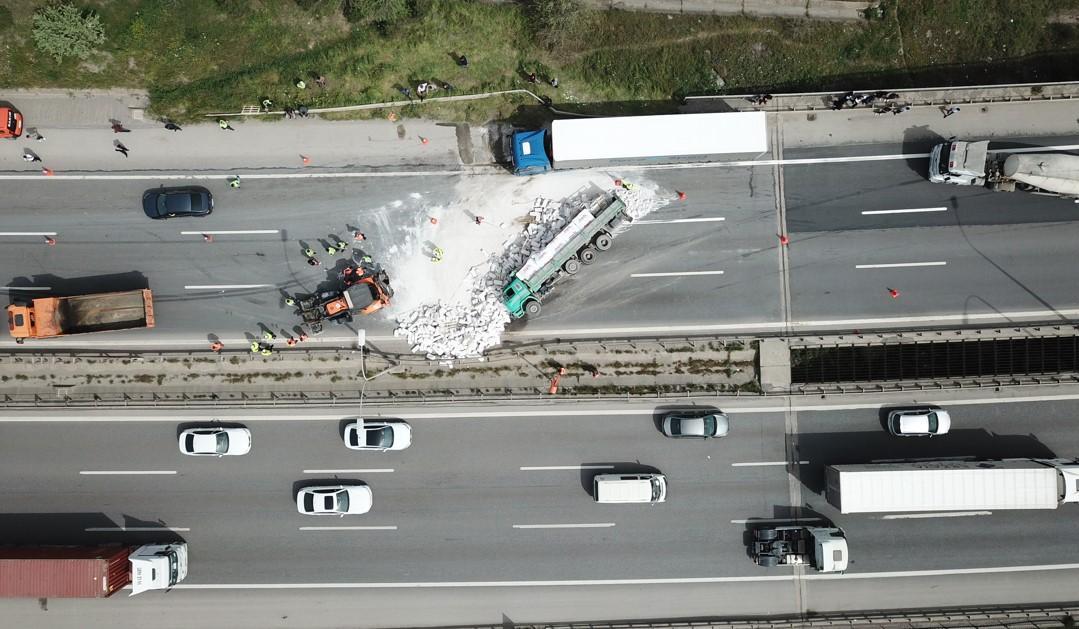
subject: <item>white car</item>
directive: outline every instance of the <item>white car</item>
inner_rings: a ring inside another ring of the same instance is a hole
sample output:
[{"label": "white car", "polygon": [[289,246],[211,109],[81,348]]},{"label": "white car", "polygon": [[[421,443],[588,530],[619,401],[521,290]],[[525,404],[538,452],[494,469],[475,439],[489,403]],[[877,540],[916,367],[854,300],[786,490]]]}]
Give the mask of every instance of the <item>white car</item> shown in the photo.
[{"label": "white car", "polygon": [[337,485],[335,486],[320,486],[303,488],[296,494],[296,500],[298,512],[305,515],[334,515],[365,514],[371,509],[373,502],[372,492],[367,485]]},{"label": "white car", "polygon": [[245,428],[206,427],[208,428],[192,428],[184,430],[179,437],[179,449],[184,455],[201,456],[235,456],[247,454],[251,450],[252,438],[250,431]]},{"label": "white car", "polygon": [[662,423],[662,431],[664,435],[674,438],[720,438],[726,436],[729,431],[729,421],[727,416],[720,412],[704,415],[691,415],[675,412],[664,417]]},{"label": "white car", "polygon": [[369,420],[361,419],[346,425],[344,432],[344,443],[348,448],[356,450],[387,451],[394,451],[406,449],[412,444],[412,432],[409,424],[400,420]]},{"label": "white car", "polygon": [[951,420],[948,412],[940,409],[926,408],[924,409],[914,409],[894,410],[889,413],[887,425],[890,433],[895,436],[931,436],[947,434],[951,426]]}]

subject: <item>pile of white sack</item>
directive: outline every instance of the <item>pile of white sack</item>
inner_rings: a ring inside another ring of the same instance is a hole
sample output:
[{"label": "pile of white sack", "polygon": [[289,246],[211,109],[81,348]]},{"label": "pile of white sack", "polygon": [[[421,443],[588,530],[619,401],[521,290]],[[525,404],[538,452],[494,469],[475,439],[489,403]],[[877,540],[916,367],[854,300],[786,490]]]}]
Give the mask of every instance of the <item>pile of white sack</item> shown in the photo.
[{"label": "pile of white sack", "polygon": [[[595,199],[574,197],[560,203],[551,199],[537,198],[529,215],[529,224],[515,237],[505,242],[501,252],[490,254],[486,264],[471,268],[465,280],[465,297],[453,303],[438,302],[421,306],[400,315],[394,335],[405,337],[414,353],[424,354],[431,360],[480,357],[485,350],[501,343],[501,335],[511,318],[501,301],[501,291],[512,276],[526,261],[554,238],[570,219]],[[667,202],[658,200],[654,190],[633,186],[631,190],[619,189],[616,194],[627,206],[627,212],[635,221]]]}]

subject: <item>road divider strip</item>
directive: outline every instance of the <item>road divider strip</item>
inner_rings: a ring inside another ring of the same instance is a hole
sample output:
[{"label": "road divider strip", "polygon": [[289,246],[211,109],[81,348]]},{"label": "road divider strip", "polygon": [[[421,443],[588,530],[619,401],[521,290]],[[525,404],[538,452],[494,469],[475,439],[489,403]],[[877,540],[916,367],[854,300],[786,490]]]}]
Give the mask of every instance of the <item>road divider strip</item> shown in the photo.
[{"label": "road divider strip", "polygon": [[395,468],[369,468],[367,469],[307,469],[303,470],[303,474],[354,474],[377,473],[393,473]]},{"label": "road divider strip", "polygon": [[919,262],[897,263],[871,264],[863,264],[854,266],[857,269],[873,269],[892,268],[915,267],[946,266],[947,262],[945,261],[933,261],[931,262]]},{"label": "road divider strip", "polygon": [[933,207],[931,208],[916,208],[902,209],[880,210],[866,210],[861,212],[862,215],[882,215],[893,214],[916,213],[941,212],[947,211],[948,207]]},{"label": "road divider strip", "polygon": [[588,523],[566,524],[514,524],[511,528],[518,529],[560,529],[583,528],[607,528],[616,526],[616,523],[611,522],[609,523]]},{"label": "road divider strip", "polygon": [[81,475],[176,475],[178,471],[172,470],[87,470],[78,472]]},{"label": "road divider strip", "polygon": [[880,518],[883,520],[918,519],[935,518],[964,517],[992,515],[992,511],[968,511],[964,512],[944,512],[922,513],[896,514],[885,515]]}]

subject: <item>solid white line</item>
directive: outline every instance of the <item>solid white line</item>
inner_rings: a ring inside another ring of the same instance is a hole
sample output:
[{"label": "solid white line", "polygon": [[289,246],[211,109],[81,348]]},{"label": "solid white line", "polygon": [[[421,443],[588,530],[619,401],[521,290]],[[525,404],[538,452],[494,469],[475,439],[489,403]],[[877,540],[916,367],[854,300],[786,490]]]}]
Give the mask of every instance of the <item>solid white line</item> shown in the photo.
[{"label": "solid white line", "polygon": [[860,212],[863,215],[881,215],[892,214],[915,213],[938,212],[948,211],[948,207],[933,207],[931,208],[917,208],[903,209],[881,210],[868,210]]},{"label": "solid white line", "polygon": [[725,217],[707,217],[703,218],[674,219],[664,220],[644,220],[634,221],[632,225],[648,225],[671,224],[692,223],[715,222],[725,221]]},{"label": "solid white line", "polygon": [[59,232],[51,231],[45,232],[0,232],[0,236],[55,236]]},{"label": "solid white line", "polygon": [[160,470],[106,470],[98,471],[93,470],[89,471],[80,471],[79,475],[176,475],[178,471]]},{"label": "solid white line", "polygon": [[[584,580],[433,582],[407,582],[263,583],[241,584],[230,583],[208,584],[177,584],[173,589],[240,590],[327,589],[409,589],[432,588],[463,588],[605,586],[732,583],[749,582],[792,582],[796,575],[785,574],[768,576],[673,578]],[[890,578],[921,578],[928,577],[1071,570],[1079,570],[1079,563],[1067,564],[1056,564],[894,572],[877,572],[834,574],[808,573],[797,578],[813,580],[836,580]]]},{"label": "solid white line", "polygon": [[856,269],[868,269],[891,268],[914,267],[945,266],[948,262],[944,261],[934,261],[932,262],[921,262],[899,263],[871,264],[864,264],[855,266]]},{"label": "solid white line", "polygon": [[751,518],[749,519],[738,519],[729,521],[733,524],[752,524],[759,523],[763,524],[768,523],[784,523],[791,522],[795,523],[802,522],[818,522],[824,520],[821,518],[757,518],[755,519]]},{"label": "solid white line", "polygon": [[23,291],[46,291],[53,289],[50,287],[40,287],[6,286],[2,286],[0,290]]},{"label": "solid white line", "polygon": [[307,469],[303,470],[304,474],[340,474],[379,473],[390,473],[394,472],[394,468],[370,468],[368,469]]},{"label": "solid white line", "polygon": [[236,289],[262,288],[274,286],[270,284],[254,284],[242,285],[238,284],[236,285],[186,285],[184,288],[188,290],[213,290]]},{"label": "solid white line", "polygon": [[205,234],[216,235],[256,234],[276,234],[281,232],[277,229],[270,229],[268,230],[230,230],[208,231],[181,231],[180,235],[201,235]]},{"label": "solid white line", "polygon": [[306,526],[304,527],[299,527],[299,531],[345,531],[368,530],[397,530],[398,526]]},{"label": "solid white line", "polygon": [[992,515],[992,511],[970,511],[966,512],[946,512],[924,513],[896,514],[882,516],[881,519],[886,520],[911,519],[939,518],[956,517],[964,517],[988,515]]},{"label": "solid white line", "polygon": [[668,272],[646,273],[638,273],[629,275],[632,278],[663,277],[693,276],[722,275],[725,271],[690,271],[686,272]]},{"label": "solid white line", "polygon": [[564,470],[581,470],[604,469],[613,469],[615,465],[570,465],[566,466],[524,466],[520,467],[520,471],[541,471]]},{"label": "solid white line", "polygon": [[185,527],[174,527],[160,526],[158,527],[92,527],[83,529],[86,532],[157,532],[161,531],[180,532],[188,532],[192,529]]},{"label": "solid white line", "polygon": [[606,528],[616,526],[616,523],[590,523],[568,524],[514,524],[511,528],[520,529],[557,529],[580,528]]},{"label": "solid white line", "polygon": [[[774,461],[770,462],[738,462],[730,464],[735,467],[773,466],[784,466],[789,463],[785,461]],[[809,464],[809,460],[802,460],[797,462],[798,465],[805,465]]]}]

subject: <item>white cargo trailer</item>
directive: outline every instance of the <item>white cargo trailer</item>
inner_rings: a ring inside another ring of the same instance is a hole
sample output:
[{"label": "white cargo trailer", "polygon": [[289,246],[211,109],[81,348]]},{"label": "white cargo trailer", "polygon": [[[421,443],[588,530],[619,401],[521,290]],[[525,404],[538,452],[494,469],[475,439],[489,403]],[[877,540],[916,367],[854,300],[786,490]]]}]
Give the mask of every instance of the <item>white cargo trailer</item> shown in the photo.
[{"label": "white cargo trailer", "polygon": [[1060,504],[1079,502],[1079,459],[1005,459],[988,461],[931,461],[827,466],[826,471],[826,494],[828,502],[845,514],[861,513],[1033,509],[1056,509]]}]

